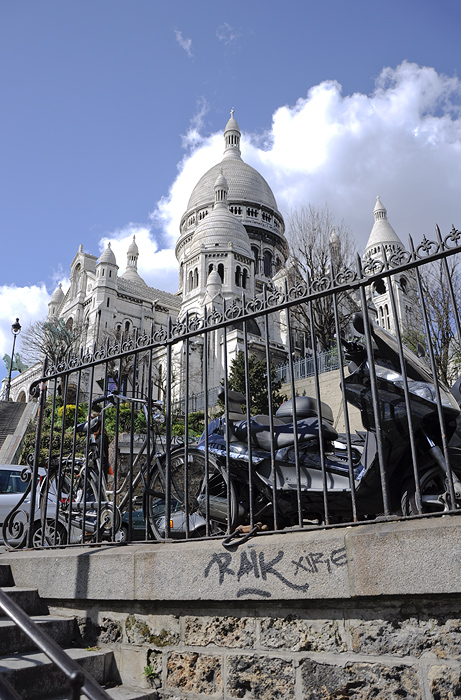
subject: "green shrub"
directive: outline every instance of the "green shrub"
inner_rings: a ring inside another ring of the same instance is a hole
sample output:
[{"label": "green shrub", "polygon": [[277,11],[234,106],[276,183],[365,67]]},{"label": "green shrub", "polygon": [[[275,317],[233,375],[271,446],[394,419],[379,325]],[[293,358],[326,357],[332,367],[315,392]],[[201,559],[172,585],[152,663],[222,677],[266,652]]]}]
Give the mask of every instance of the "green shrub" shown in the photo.
[{"label": "green shrub", "polygon": [[194,412],[189,414],[188,421],[189,429],[197,433],[201,434],[203,431],[205,423],[204,420],[204,411]]},{"label": "green shrub", "polygon": [[[65,423],[66,429],[74,426],[76,406],[71,404],[66,406]],[[86,406],[79,405],[78,410],[78,416],[77,421],[78,423],[82,422],[86,420],[87,413]],[[64,406],[58,407],[56,425],[62,426],[62,422],[64,410]]]}]

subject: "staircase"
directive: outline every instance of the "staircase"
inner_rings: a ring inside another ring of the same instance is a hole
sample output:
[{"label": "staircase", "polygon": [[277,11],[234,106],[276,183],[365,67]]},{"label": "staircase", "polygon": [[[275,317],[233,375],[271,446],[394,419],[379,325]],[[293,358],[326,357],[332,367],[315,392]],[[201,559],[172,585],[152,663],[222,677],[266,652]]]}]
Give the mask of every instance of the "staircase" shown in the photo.
[{"label": "staircase", "polygon": [[12,402],[0,401],[0,464],[7,464],[14,463],[24,435],[28,427],[31,420],[33,420],[37,412],[38,404],[33,402],[26,403],[20,402]]},{"label": "staircase", "polygon": [[27,405],[26,403],[18,402],[19,403],[2,401],[0,403],[0,447],[2,446],[7,436],[14,433],[17,426]]},{"label": "staircase", "polygon": [[[113,700],[157,700],[157,692],[132,687],[121,684],[115,664],[112,651],[102,651],[96,648],[83,649],[78,646],[78,627],[75,619],[49,615],[46,608],[35,589],[18,588],[14,586],[9,565],[0,565],[0,587],[44,631],[87,673],[98,683]],[[9,617],[0,617],[0,675],[14,690],[22,700],[70,700],[71,694],[69,682],[64,675],[29,639]],[[0,686],[0,697],[10,697],[3,694]]]}]

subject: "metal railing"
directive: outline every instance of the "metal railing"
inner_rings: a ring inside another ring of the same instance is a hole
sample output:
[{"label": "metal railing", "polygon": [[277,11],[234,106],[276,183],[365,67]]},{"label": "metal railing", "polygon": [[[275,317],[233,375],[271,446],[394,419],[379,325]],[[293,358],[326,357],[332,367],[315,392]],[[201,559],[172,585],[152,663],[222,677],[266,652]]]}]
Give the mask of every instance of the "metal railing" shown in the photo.
[{"label": "metal railing", "polygon": [[[70,658],[60,646],[29,617],[5,592],[0,589],[0,608],[28,637],[60,670],[68,680],[72,700],[78,700],[83,693],[90,700],[110,700],[110,696],[100,687],[98,683],[81,668],[74,660]],[[0,675],[0,697],[4,700],[22,700],[7,680]]]},{"label": "metal railing", "polygon": [[316,361],[310,354],[298,359],[278,366],[276,369],[276,379],[283,383],[287,383],[291,381],[291,372],[296,380],[312,377],[316,374],[321,374],[339,369],[339,355],[337,349],[333,348],[331,350],[317,354]]},{"label": "metal railing", "polygon": [[[437,228],[435,241],[409,242],[409,251],[389,251],[389,258],[358,260],[355,269],[332,270],[318,279],[287,281],[282,288],[270,287],[254,299],[241,298],[204,309],[204,315],[188,314],[161,327],[154,326],[116,344],[79,352],[54,365],[44,364],[43,377],[35,387],[40,404],[30,485],[30,503],[39,507],[40,546],[100,541],[182,539],[228,535],[237,528],[279,530],[284,528],[331,527],[387,517],[408,517],[455,513],[461,504],[461,467],[456,442],[459,408],[448,396],[444,382],[455,378],[461,355],[459,254],[461,233],[454,228],[443,238]],[[32,546],[37,520],[33,505],[24,519],[21,503],[5,522],[4,536],[10,547]],[[281,377],[287,380],[292,398],[298,396],[297,382],[306,372],[313,377],[312,397],[300,397],[279,410]],[[334,359],[339,372],[338,393],[329,408],[321,375]],[[136,404],[125,405],[111,389],[122,377],[128,397],[145,397],[146,417],[144,424]],[[104,408],[99,424],[100,439],[88,427],[80,434],[76,426],[94,411],[95,398]],[[295,362],[292,339],[298,329],[310,342],[311,357]],[[336,346],[330,354],[319,353],[318,331],[327,329]],[[130,435],[130,449],[123,459],[119,456],[118,437],[123,430]],[[39,482],[39,467],[54,470],[45,495]],[[362,416],[361,435],[353,435],[351,407]],[[135,434],[146,433],[146,451],[135,450]],[[216,405],[213,394],[218,379],[222,381],[221,402]],[[342,436],[332,428],[339,413],[343,416]],[[153,403],[163,401],[163,425]],[[158,455],[158,433],[162,434],[165,452]],[[273,369],[285,357],[283,372]],[[67,396],[77,397],[72,408],[66,401]],[[200,405],[204,415],[202,423],[196,413]]]}]

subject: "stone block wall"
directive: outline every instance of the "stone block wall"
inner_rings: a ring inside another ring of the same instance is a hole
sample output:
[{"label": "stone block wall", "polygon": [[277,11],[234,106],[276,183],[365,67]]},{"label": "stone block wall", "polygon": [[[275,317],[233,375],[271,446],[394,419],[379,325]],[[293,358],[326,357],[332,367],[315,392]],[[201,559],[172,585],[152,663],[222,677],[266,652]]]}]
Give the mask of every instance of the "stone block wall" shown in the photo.
[{"label": "stone block wall", "polygon": [[[340,384],[340,374],[339,370],[334,370],[319,375],[320,395],[322,401],[329,405],[333,412],[335,429],[340,433],[345,431],[345,422]],[[296,380],[296,391],[298,395],[316,396],[315,381],[313,377]],[[351,432],[360,431],[364,430],[361,418],[360,411],[349,403],[348,408],[349,424]],[[291,399],[291,383],[282,384],[281,393]],[[349,374],[346,366],[344,369],[346,377]]]},{"label": "stone block wall", "polygon": [[330,602],[321,605],[298,601],[290,605],[279,601],[248,607],[248,603],[226,605],[222,604],[176,607],[134,603],[114,606],[111,610],[97,604],[85,610],[68,606],[52,610],[77,615],[84,645],[109,646],[114,650],[118,668],[124,682],[158,689],[159,698],[181,700],[201,699],[296,700],[450,700],[461,697],[461,597],[438,597]]},{"label": "stone block wall", "polygon": [[16,586],[34,586],[52,611],[78,618],[84,646],[111,646],[123,682],[157,689],[159,700],[279,700],[453,700],[461,697],[461,516],[446,516],[439,518],[378,522],[351,527],[260,535],[230,551],[224,550],[220,540],[61,549],[2,554],[2,563],[10,565]]}]

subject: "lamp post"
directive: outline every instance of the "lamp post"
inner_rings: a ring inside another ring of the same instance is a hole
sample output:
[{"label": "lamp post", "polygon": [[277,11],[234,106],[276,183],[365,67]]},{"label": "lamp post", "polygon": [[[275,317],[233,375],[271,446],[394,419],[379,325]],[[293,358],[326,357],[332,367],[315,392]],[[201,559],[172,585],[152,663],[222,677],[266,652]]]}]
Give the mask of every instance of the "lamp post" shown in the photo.
[{"label": "lamp post", "polygon": [[12,324],[11,329],[13,336],[13,342],[12,353],[9,371],[7,387],[6,388],[6,401],[10,401],[9,400],[11,381],[11,377],[14,359],[14,354],[16,338],[19,334],[21,330],[21,326],[17,317],[16,322]]}]

